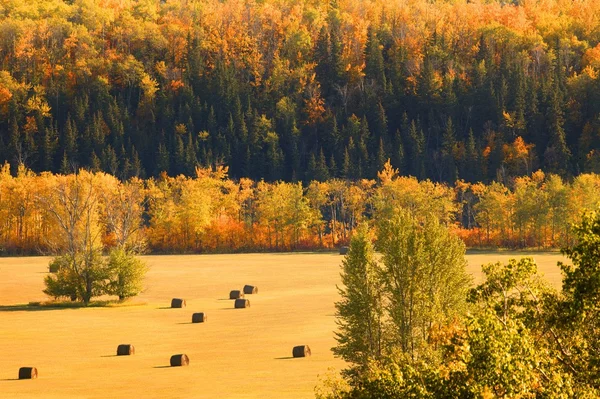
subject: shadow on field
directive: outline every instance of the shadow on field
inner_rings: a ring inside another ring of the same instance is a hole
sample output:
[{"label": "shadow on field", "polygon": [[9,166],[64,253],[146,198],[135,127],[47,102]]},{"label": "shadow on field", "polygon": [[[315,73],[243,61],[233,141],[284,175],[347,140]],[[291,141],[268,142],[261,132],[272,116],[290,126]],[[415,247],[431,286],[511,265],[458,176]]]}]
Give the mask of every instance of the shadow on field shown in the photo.
[{"label": "shadow on field", "polygon": [[166,307],[159,307],[156,309],[175,309],[170,307],[170,306]]},{"label": "shadow on field", "polygon": [[19,381],[19,379],[17,378],[12,378],[8,379],[0,379],[0,381]]},{"label": "shadow on field", "polygon": [[294,359],[294,357],[292,356],[289,356],[285,357],[281,357],[273,358],[276,360],[281,360]]},{"label": "shadow on field", "polygon": [[181,323],[177,323],[175,324],[182,325],[187,325],[194,324],[198,324],[200,323],[185,322],[179,322]]},{"label": "shadow on field", "polygon": [[117,355],[101,355],[100,357],[106,358],[113,357],[117,357]]},{"label": "shadow on field", "polygon": [[152,368],[159,369],[166,368],[170,368],[172,367],[168,365],[165,365],[161,366],[155,366]]},{"label": "shadow on field", "polygon": [[77,309],[83,306],[73,306],[69,307],[63,306],[46,306],[23,304],[18,305],[0,305],[0,312],[6,312],[29,311],[46,311],[66,309]]}]

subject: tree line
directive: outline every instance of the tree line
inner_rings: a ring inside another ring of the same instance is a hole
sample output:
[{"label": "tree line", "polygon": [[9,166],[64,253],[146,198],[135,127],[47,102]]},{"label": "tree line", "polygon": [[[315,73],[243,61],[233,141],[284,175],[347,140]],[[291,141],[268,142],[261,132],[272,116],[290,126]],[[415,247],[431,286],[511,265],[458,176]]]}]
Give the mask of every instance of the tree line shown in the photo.
[{"label": "tree line", "polygon": [[388,158],[401,174],[450,184],[457,180],[509,183],[511,177],[529,174],[538,169],[565,177],[600,171],[599,77],[600,59],[600,4],[596,1],[466,1],[302,0],[284,1],[200,0],[178,1],[141,0],[133,1],[33,0],[25,2],[5,1],[0,2],[0,161],[9,161],[13,175],[22,163],[35,172],[68,173],[79,167],[115,175],[122,179],[156,177],[161,174],[195,176],[196,167],[228,166],[232,178],[272,181],[326,181],[330,179],[374,179]]},{"label": "tree line", "polygon": [[557,175],[535,172],[530,176],[515,178],[511,185],[456,182],[455,186],[403,176],[387,162],[376,179],[311,181],[307,186],[300,183],[254,181],[247,178],[236,180],[228,177],[226,168],[197,168],[195,177],[161,175],[157,178],[121,180],[109,174],[81,169],[76,173],[64,175],[45,172],[37,174],[21,165],[14,177],[7,163],[0,170],[0,248],[3,254],[51,254],[72,251],[77,237],[70,237],[70,241],[56,241],[69,218],[56,216],[56,207],[69,205],[68,197],[53,194],[70,181],[88,180],[86,199],[94,204],[89,221],[95,236],[94,246],[102,248],[123,248],[128,251],[160,253],[312,250],[334,248],[347,244],[354,230],[361,222],[373,220],[378,204],[385,203],[422,215],[431,215],[450,228],[470,247],[554,248],[571,244],[574,238],[569,225],[580,220],[583,211],[600,207],[600,174],[582,174],[568,182]]}]

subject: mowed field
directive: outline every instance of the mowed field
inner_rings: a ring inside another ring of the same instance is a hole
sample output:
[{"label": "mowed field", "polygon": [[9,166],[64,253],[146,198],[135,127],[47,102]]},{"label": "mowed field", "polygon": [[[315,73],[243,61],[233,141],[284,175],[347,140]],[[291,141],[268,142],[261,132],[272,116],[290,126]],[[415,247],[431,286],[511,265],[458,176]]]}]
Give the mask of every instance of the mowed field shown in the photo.
[{"label": "mowed field", "polygon": [[[340,256],[332,253],[307,254],[246,254],[226,255],[144,256],[150,268],[146,281],[147,290],[132,301],[136,306],[64,309],[31,309],[15,306],[48,299],[42,292],[49,258],[0,258],[0,398],[311,398],[319,378],[331,368],[338,370],[344,366],[342,361],[333,357],[330,348],[335,345],[334,303],[339,297],[335,286],[340,283]],[[467,257],[475,282],[481,281],[480,264],[529,254],[505,252],[470,252]],[[555,263],[563,258],[559,253],[532,253],[540,269],[557,288],[560,283],[560,273]],[[242,288],[244,284],[257,285],[258,295],[247,295],[252,307],[245,309],[233,309],[233,301],[227,299],[230,290]],[[23,366],[36,366],[39,372],[38,380],[16,380],[18,369]],[[190,367],[169,367],[170,355],[186,352],[190,359]],[[291,358],[292,346],[304,344],[310,345],[313,355],[308,358]],[[136,350],[135,356],[115,356],[118,344],[133,344]],[[206,311],[207,323],[191,324],[191,313]],[[172,297],[186,298],[187,308],[169,309]]]}]

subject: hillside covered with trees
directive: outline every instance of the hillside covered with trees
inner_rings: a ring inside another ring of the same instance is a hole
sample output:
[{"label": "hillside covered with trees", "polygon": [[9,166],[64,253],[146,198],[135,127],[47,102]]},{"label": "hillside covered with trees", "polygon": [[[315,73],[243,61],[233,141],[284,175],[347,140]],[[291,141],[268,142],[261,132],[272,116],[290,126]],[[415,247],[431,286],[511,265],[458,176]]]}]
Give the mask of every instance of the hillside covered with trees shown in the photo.
[{"label": "hillside covered with trees", "polygon": [[9,161],[14,175],[20,162],[33,171],[71,172],[78,167],[107,172],[120,178],[157,176],[161,174],[194,176],[196,166],[227,165],[232,178],[297,181],[374,178],[389,157],[399,173],[453,184],[458,177],[469,182],[498,180],[507,185],[511,177],[529,174],[539,168],[566,177],[600,170],[600,2],[593,0],[478,0],[389,2],[381,0],[224,0],[0,0],[0,160]]}]

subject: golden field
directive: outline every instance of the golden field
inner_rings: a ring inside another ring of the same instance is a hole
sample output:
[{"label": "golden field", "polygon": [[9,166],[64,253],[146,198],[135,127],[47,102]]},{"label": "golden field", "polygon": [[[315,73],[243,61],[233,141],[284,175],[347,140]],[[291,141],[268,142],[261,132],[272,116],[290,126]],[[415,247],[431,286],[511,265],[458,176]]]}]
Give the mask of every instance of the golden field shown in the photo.
[{"label": "golden field", "polygon": [[[147,291],[131,301],[131,306],[53,309],[19,306],[31,302],[48,300],[42,292],[49,257],[0,258],[0,398],[311,398],[320,375],[326,374],[329,368],[341,369],[344,362],[333,357],[330,348],[335,345],[334,303],[338,298],[336,286],[340,281],[340,255],[329,253],[296,253],[292,254],[264,254],[144,256],[150,268],[146,281]],[[480,264],[529,254],[508,252],[470,252],[467,257],[475,283],[481,280]],[[557,288],[560,283],[560,273],[555,263],[564,258],[558,253],[532,253],[540,269]],[[233,301],[227,299],[230,290],[242,288],[244,284],[257,285],[258,295],[247,295],[252,307],[245,309],[233,309]],[[40,375],[37,380],[16,380],[18,369],[23,366],[36,366]],[[168,367],[170,355],[186,352],[190,359],[189,367]],[[292,346],[308,344],[313,352],[310,358],[291,359]],[[118,344],[134,344],[136,351],[134,356],[115,356]],[[191,313],[206,311],[207,323],[191,324]],[[169,309],[172,297],[186,298],[187,308]]]}]

